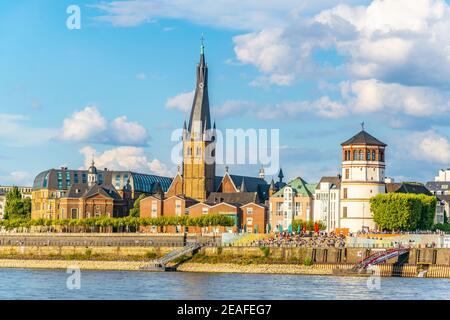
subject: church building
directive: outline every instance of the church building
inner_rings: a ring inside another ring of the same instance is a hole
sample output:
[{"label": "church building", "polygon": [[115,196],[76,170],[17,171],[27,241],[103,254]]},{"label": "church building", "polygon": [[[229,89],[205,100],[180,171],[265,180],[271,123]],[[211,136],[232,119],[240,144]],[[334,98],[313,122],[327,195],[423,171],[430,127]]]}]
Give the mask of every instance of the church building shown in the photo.
[{"label": "church building", "polygon": [[[209,214],[221,214],[233,217],[236,226],[229,228],[218,228],[214,230],[210,227],[200,228],[189,227],[189,232],[235,232],[264,233],[268,226],[268,214],[267,205],[269,197],[270,186],[266,181],[262,167],[258,177],[243,176],[230,174],[227,166],[223,176],[216,176],[215,148],[216,132],[216,125],[211,123],[208,89],[208,66],[205,59],[203,42],[200,51],[200,60],[196,69],[196,85],[194,98],[188,124],[184,123],[182,136],[183,146],[183,159],[182,168],[173,179],[167,191],[151,195],[141,200],[140,205],[141,217],[175,216],[188,215],[193,217]],[[151,228],[155,232],[184,232],[183,227],[168,227],[163,229]]]}]

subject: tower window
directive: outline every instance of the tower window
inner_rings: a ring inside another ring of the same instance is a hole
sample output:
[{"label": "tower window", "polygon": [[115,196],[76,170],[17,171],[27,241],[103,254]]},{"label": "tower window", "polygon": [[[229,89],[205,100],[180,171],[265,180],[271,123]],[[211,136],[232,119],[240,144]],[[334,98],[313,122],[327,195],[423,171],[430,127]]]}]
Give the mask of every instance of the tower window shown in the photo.
[{"label": "tower window", "polygon": [[349,179],[349,169],[345,169],[345,179]]},{"label": "tower window", "polygon": [[376,159],[376,154],[374,150],[372,152],[372,160],[375,161]]},{"label": "tower window", "polygon": [[367,152],[367,160],[370,161],[371,159],[371,153],[369,149]]},{"label": "tower window", "polygon": [[353,155],[353,160],[358,160],[358,151],[356,150],[354,150]]},{"label": "tower window", "polygon": [[364,160],[364,154],[362,150],[360,150],[359,155],[359,160]]}]

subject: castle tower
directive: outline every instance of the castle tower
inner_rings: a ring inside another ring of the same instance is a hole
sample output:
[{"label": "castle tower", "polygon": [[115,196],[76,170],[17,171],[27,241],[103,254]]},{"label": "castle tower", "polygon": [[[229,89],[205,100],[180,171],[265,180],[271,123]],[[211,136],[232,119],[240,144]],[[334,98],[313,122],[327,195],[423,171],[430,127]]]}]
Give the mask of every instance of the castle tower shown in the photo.
[{"label": "castle tower", "polygon": [[185,196],[193,198],[199,201],[204,201],[207,197],[209,193],[214,191],[215,175],[215,126],[211,129],[210,111],[208,93],[208,67],[205,61],[203,38],[200,53],[200,61],[197,67],[197,77],[195,94],[188,126],[185,125],[183,132],[183,191]]},{"label": "castle tower", "polygon": [[362,130],[357,134],[348,140],[342,143],[342,178],[340,194],[340,228],[347,228],[352,232],[369,229],[374,230],[376,226],[373,220],[369,202],[370,198],[381,193],[385,193],[385,149],[387,145],[366,132],[362,123]]}]

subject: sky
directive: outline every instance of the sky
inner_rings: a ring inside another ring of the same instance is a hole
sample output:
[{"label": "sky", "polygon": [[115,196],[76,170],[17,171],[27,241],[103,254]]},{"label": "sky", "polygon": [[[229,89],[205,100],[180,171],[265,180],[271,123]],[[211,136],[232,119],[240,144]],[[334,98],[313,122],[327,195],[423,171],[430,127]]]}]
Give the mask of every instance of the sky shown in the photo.
[{"label": "sky", "polygon": [[[35,1],[16,0],[0,2],[0,185],[31,185],[38,172],[63,166],[74,169],[87,168],[94,156],[97,167],[174,176],[178,165],[171,160],[171,152],[176,142],[170,138],[189,116],[195,82],[195,68],[199,59],[200,37],[204,34],[205,54],[209,69],[209,94],[212,119],[216,121],[218,129],[279,129],[280,160],[286,179],[301,176],[309,182],[316,182],[323,176],[340,173],[341,143],[360,131],[363,121],[365,130],[388,145],[386,155],[386,175],[398,181],[431,181],[439,169],[450,167],[450,3],[443,0],[306,1],[302,0],[214,0],[150,0],[116,1],[83,0]],[[231,173],[257,176],[260,164],[230,166]],[[69,29],[66,24],[74,12],[66,9],[72,5],[80,7],[80,29]],[[218,166],[217,174],[223,174],[223,166]]]}]

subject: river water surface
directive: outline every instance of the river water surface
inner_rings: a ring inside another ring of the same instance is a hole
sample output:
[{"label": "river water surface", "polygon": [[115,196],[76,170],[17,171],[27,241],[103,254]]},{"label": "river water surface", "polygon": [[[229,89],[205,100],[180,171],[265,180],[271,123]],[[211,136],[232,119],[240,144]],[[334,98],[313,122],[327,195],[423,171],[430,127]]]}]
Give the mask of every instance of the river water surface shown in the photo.
[{"label": "river water surface", "polygon": [[[67,282],[70,275],[64,270],[0,269],[0,299],[241,299],[371,299],[445,299],[450,300],[450,279],[412,278],[381,278],[379,286],[373,283],[368,287],[368,278],[354,277],[287,275],[233,274],[165,272],[91,271],[80,271],[80,289],[68,289]],[[73,287],[74,282],[69,280],[69,287]]]}]

